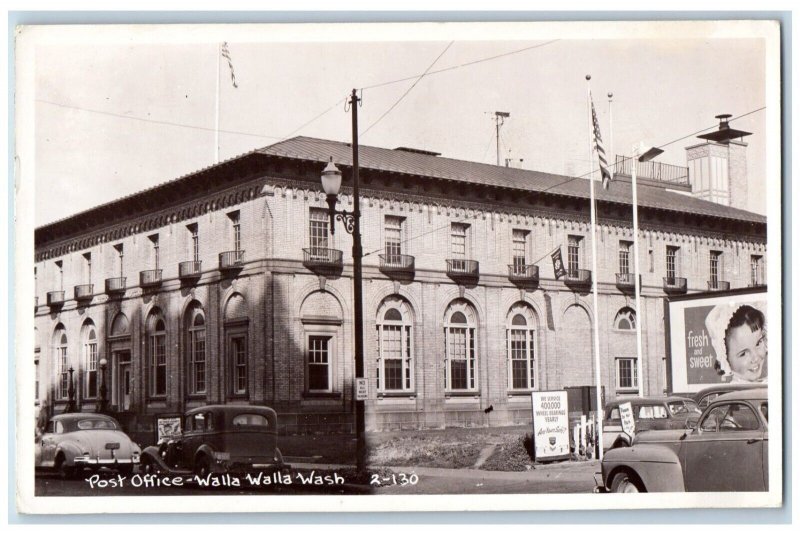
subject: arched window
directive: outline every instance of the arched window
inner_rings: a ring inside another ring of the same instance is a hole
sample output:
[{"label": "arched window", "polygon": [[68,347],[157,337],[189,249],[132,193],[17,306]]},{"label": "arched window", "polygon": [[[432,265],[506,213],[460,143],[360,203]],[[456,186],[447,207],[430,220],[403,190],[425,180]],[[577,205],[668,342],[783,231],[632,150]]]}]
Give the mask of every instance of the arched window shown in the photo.
[{"label": "arched window", "polygon": [[166,338],[166,328],[165,323],[158,310],[151,312],[147,322],[147,333],[149,373],[148,372],[149,392],[150,396],[155,397],[161,397],[166,396],[167,390],[167,377]]},{"label": "arched window", "polygon": [[99,383],[98,374],[98,345],[95,326],[90,320],[84,325],[82,334],[83,342],[83,348],[85,367],[84,389],[86,398],[96,398],[98,395],[98,387]]},{"label": "arched window", "polygon": [[413,321],[410,307],[403,299],[396,297],[389,297],[382,302],[378,310],[376,321],[376,345],[378,349],[378,361],[377,378],[379,391],[413,391],[413,336],[412,327]]},{"label": "arched window", "polygon": [[187,315],[187,353],[188,374],[187,383],[190,395],[206,394],[206,331],[205,320],[202,309],[196,305],[191,309]]},{"label": "arched window", "polygon": [[477,390],[476,376],[477,372],[477,365],[476,315],[470,304],[462,300],[451,303],[447,310],[444,319],[446,360],[445,375],[445,389],[453,391],[460,390]]},{"label": "arched window", "polygon": [[617,314],[614,321],[614,328],[620,330],[634,330],[636,327],[636,313],[631,307],[622,307]]},{"label": "arched window", "polygon": [[532,390],[535,385],[536,318],[530,306],[519,304],[511,308],[508,315],[506,325],[506,333],[509,382],[510,388],[514,390]]},{"label": "arched window", "polygon": [[69,371],[68,343],[66,333],[63,325],[59,324],[54,333],[54,353],[58,376],[56,395],[57,399],[62,400],[67,400],[69,393]]}]

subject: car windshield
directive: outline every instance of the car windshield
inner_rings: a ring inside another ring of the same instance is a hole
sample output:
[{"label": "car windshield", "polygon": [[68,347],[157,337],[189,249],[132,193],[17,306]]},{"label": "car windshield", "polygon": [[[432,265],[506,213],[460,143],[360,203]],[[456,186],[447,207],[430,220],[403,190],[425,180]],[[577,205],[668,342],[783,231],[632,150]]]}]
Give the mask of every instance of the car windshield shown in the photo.
[{"label": "car windshield", "polygon": [[661,405],[644,405],[639,408],[638,415],[638,419],[664,419],[668,417],[666,408]]},{"label": "car windshield", "polygon": [[77,428],[80,430],[116,430],[117,428],[116,424],[112,420],[93,418],[85,418],[77,421]]}]

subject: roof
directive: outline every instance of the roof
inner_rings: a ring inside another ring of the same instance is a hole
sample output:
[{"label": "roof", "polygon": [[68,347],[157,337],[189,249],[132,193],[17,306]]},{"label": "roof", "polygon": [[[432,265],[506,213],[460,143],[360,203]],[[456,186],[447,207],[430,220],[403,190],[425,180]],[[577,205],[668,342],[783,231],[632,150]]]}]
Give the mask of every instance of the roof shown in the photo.
[{"label": "roof", "polygon": [[61,421],[71,421],[88,418],[110,419],[116,421],[112,416],[107,415],[99,413],[74,412],[70,413],[66,413],[54,415],[51,419]]},{"label": "roof", "polygon": [[713,402],[715,403],[719,401],[744,400],[764,400],[768,399],[768,389],[765,387],[759,388],[749,389],[731,392],[722,395],[714,399]]},{"label": "roof", "polygon": [[620,404],[629,402],[633,405],[640,405],[654,403],[662,403],[680,401],[693,401],[691,398],[683,396],[650,396],[648,397],[640,397],[620,398],[606,404],[604,408],[609,408],[620,405]]},{"label": "roof", "polygon": [[706,387],[694,394],[695,397],[700,397],[710,393],[719,392],[727,393],[736,391],[754,389],[759,388],[763,388],[763,385],[751,383],[722,383],[722,384]]},{"label": "roof", "polygon": [[271,407],[242,404],[223,405],[219,404],[217,405],[207,405],[194,408],[186,411],[186,415],[190,415],[209,411],[216,412],[232,413],[233,412],[268,413],[276,413]]},{"label": "roof", "polygon": [[[588,180],[561,175],[459,160],[426,154],[422,151],[394,150],[359,144],[359,167],[372,170],[394,172],[525,191],[543,192],[583,199],[590,199],[590,184]],[[695,198],[686,194],[670,191],[664,187],[640,183],[637,188],[638,206],[763,224],[767,222],[765,216]],[[352,149],[349,143],[299,136],[256,150],[261,154],[327,163],[331,157],[337,165],[352,166]],[[596,200],[632,205],[632,193],[627,181],[612,181],[607,190],[600,187],[595,188]]]}]

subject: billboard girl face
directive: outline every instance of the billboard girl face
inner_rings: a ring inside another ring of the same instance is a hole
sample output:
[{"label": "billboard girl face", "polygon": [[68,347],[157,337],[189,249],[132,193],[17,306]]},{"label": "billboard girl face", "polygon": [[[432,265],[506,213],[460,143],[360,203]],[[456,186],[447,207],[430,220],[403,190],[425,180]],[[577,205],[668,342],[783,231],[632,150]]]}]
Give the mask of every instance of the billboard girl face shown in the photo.
[{"label": "billboard girl face", "polygon": [[764,328],[765,319],[763,313],[748,305],[743,305],[735,311],[725,332],[725,343],[728,363],[736,381],[756,382],[762,379],[767,357],[767,347],[766,332]]}]

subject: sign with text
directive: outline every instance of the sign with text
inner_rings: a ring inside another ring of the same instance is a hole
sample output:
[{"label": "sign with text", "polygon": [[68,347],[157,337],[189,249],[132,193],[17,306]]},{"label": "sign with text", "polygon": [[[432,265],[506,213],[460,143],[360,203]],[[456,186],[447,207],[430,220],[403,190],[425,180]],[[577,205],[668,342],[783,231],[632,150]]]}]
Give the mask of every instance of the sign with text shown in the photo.
[{"label": "sign with text", "polygon": [[635,434],[635,423],[632,405],[630,402],[619,404],[619,410],[622,427],[624,432],[631,438],[633,438]]},{"label": "sign with text", "polygon": [[533,437],[535,457],[535,461],[568,458],[570,453],[568,410],[567,393],[563,391],[532,392]]},{"label": "sign with text", "polygon": [[356,378],[356,401],[364,401],[368,399],[368,386],[366,378]]}]

